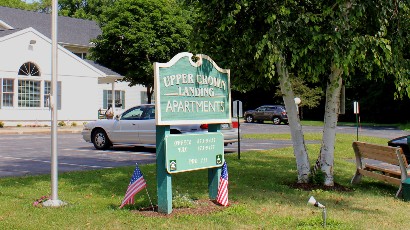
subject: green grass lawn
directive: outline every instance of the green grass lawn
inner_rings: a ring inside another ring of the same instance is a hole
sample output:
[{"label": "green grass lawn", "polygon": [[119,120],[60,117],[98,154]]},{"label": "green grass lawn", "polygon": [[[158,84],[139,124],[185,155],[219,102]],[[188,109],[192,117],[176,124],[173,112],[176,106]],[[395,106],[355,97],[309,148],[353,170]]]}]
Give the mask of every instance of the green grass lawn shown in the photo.
[{"label": "green grass lawn", "polygon": [[[229,198],[231,205],[219,211],[202,215],[185,214],[168,217],[146,217],[135,211],[139,208],[151,206],[146,192],[142,191],[135,196],[137,204],[118,209],[135,167],[129,167],[81,172],[59,173],[59,198],[69,204],[61,208],[38,207],[32,206],[35,200],[50,193],[50,176],[37,176],[6,178],[0,179],[0,229],[184,229],[321,229],[322,213],[320,209],[306,204],[311,195],[327,207],[327,229],[404,229],[409,225],[407,216],[410,209],[410,203],[394,198],[397,188],[365,177],[361,184],[352,186],[350,182],[355,170],[354,154],[350,144],[356,139],[355,135],[338,135],[337,138],[335,156],[335,182],[351,189],[350,192],[327,191],[323,190],[306,191],[292,188],[288,186],[296,181],[297,175],[295,161],[292,148],[286,148],[263,151],[242,152],[240,161],[235,154],[226,154],[229,172]],[[207,170],[192,171],[173,175],[173,192],[194,199],[206,199],[208,195],[207,182]],[[148,184],[148,190],[154,204],[157,204],[155,171],[156,165],[140,165]],[[308,146],[311,163],[315,161],[321,145],[313,144]],[[386,144],[386,139],[367,137],[362,136],[361,140],[373,143]],[[290,135],[266,135],[252,138],[288,139]],[[305,134],[306,139],[311,140],[321,139],[317,134]]]}]

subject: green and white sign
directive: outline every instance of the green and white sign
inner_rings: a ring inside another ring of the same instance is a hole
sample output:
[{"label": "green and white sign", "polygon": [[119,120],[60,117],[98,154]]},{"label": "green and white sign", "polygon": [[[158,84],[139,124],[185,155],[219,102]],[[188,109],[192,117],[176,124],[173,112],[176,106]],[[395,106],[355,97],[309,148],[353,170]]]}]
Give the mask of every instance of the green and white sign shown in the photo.
[{"label": "green and white sign", "polygon": [[219,132],[214,133],[194,134],[170,134],[165,136],[165,147],[166,151],[165,162],[165,167],[169,173],[175,173],[195,170],[216,167],[221,167],[224,161],[224,155],[223,134]]},{"label": "green and white sign", "polygon": [[211,58],[205,55],[196,55],[197,62],[192,61],[193,54],[189,53],[180,53],[173,58],[167,63],[154,63],[156,103],[156,125],[173,125],[182,124],[205,123],[211,124],[224,123],[231,123],[231,110],[230,75],[230,71],[219,67],[216,64]]}]

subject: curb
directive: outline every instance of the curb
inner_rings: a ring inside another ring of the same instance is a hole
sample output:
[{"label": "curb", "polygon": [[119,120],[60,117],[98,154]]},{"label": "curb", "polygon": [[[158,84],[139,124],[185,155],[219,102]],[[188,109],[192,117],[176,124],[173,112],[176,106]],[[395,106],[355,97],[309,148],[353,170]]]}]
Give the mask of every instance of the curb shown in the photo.
[{"label": "curb", "polygon": [[[0,128],[0,135],[11,135],[30,134],[51,134],[51,130],[49,129],[34,129],[36,128],[30,129],[6,129]],[[64,130],[57,130],[57,133],[81,133],[82,129],[75,129],[71,130],[67,129],[66,130],[62,129]]]}]

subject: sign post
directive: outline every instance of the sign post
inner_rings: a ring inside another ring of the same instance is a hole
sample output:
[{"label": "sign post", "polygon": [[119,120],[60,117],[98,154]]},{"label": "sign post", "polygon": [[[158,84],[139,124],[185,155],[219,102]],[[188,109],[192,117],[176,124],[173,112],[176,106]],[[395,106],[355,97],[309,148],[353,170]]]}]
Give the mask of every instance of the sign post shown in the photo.
[{"label": "sign post", "polygon": [[[220,123],[231,123],[230,71],[219,67],[211,58],[205,55],[195,55],[197,62],[192,61],[193,53],[179,53],[167,63],[154,63],[155,90],[156,96],[156,135],[158,211],[169,215],[172,211],[172,174],[188,171],[203,169],[208,169],[208,180],[209,196],[212,200],[216,198],[221,168],[224,162],[224,146],[223,135],[220,131]],[[170,125],[197,124],[205,124],[209,124],[208,133],[194,134],[170,134]]]},{"label": "sign post", "polygon": [[354,113],[356,116],[356,124],[357,138],[357,142],[358,140],[358,126],[359,122],[358,118],[359,114],[359,103],[356,101],[355,100],[353,105],[354,109]]},{"label": "sign post", "polygon": [[233,117],[237,117],[238,125],[238,159],[240,159],[240,117],[242,117],[243,113],[242,101],[236,100],[234,101],[233,102]]}]

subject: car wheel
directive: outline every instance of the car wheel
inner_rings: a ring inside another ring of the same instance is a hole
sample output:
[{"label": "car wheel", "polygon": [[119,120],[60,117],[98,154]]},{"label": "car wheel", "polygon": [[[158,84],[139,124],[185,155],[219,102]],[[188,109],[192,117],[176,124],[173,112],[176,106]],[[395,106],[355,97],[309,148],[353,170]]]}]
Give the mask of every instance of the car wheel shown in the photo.
[{"label": "car wheel", "polygon": [[92,135],[92,141],[95,148],[99,150],[103,150],[108,149],[111,145],[111,143],[106,133],[103,129],[98,129],[94,131]]},{"label": "car wheel", "polygon": [[254,120],[252,115],[247,115],[245,119],[246,122],[248,123],[252,123]]},{"label": "car wheel", "polygon": [[281,123],[281,119],[277,117],[273,117],[272,120],[274,125],[279,125]]}]

